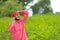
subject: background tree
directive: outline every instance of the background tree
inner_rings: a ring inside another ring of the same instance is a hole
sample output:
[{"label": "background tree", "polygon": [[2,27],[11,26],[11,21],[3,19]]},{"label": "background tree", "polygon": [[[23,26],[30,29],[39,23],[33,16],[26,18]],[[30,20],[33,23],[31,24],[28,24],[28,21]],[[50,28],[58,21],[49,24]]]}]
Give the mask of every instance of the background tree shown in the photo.
[{"label": "background tree", "polygon": [[24,5],[26,1],[27,4],[31,2],[32,1],[34,0],[17,0]]},{"label": "background tree", "polygon": [[34,9],[33,10],[33,12],[37,14],[39,10],[39,9],[43,8],[44,9],[43,13],[45,13],[52,12],[52,8],[50,6],[50,0],[42,0],[40,1],[30,8]]},{"label": "background tree", "polygon": [[6,2],[2,2],[4,3],[0,8],[0,16],[11,16],[11,13],[15,11],[21,10],[23,8],[22,5],[20,5],[17,1],[13,0],[7,0]]}]

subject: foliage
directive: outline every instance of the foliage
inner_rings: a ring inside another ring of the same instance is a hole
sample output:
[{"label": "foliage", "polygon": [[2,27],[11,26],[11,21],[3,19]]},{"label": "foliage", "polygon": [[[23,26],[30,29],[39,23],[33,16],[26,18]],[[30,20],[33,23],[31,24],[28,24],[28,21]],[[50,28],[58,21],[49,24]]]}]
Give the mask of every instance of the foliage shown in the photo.
[{"label": "foliage", "polygon": [[25,2],[29,3],[33,0],[19,0],[19,2]]},{"label": "foliage", "polygon": [[4,3],[0,8],[0,16],[11,16],[11,14],[12,12],[21,10],[23,8],[22,5],[18,4],[18,2],[11,0],[9,0],[5,2]]},{"label": "foliage", "polygon": [[42,0],[40,1],[33,6],[32,7],[34,13],[39,13],[37,12],[41,9],[44,9],[43,13],[53,12],[52,11],[52,9],[50,5],[50,0]]},{"label": "foliage", "polygon": [[[56,14],[58,15],[47,15],[35,16],[29,17],[25,25],[25,27],[27,34],[29,40],[60,40],[60,18],[59,20],[60,16],[60,15]],[[0,40],[11,40],[11,33],[8,33],[7,29],[8,31],[8,26],[9,24],[12,20],[12,18],[6,17],[2,18],[1,16],[0,21]]]}]

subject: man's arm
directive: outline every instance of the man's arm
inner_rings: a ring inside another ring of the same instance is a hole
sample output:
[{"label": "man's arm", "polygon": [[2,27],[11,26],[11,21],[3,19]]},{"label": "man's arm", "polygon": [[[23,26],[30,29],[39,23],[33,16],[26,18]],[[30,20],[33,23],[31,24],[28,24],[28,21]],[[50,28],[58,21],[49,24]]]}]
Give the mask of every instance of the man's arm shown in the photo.
[{"label": "man's arm", "polygon": [[26,10],[22,10],[21,9],[20,14],[22,14],[25,16],[20,20],[24,23],[25,23],[28,17],[28,11]]}]

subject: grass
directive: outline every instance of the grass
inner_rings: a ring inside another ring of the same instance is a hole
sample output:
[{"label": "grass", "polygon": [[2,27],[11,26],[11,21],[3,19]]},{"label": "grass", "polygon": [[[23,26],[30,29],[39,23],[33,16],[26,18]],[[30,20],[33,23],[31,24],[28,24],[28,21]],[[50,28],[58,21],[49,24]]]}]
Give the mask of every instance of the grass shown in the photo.
[{"label": "grass", "polygon": [[[60,15],[43,15],[39,16],[35,16],[29,17],[25,25],[26,32],[29,40],[60,40]],[[7,31],[9,23],[12,21],[12,18],[8,17],[4,17],[2,18],[1,16],[0,21],[0,40],[11,40],[11,33],[10,33]]]}]

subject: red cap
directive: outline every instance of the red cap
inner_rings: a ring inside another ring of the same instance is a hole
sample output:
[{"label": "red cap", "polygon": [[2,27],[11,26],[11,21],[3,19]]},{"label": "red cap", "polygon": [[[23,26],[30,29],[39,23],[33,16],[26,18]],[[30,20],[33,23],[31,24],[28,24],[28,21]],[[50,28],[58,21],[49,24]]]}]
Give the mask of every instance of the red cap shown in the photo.
[{"label": "red cap", "polygon": [[19,14],[19,12],[13,12],[12,17],[16,17],[17,14]]}]

